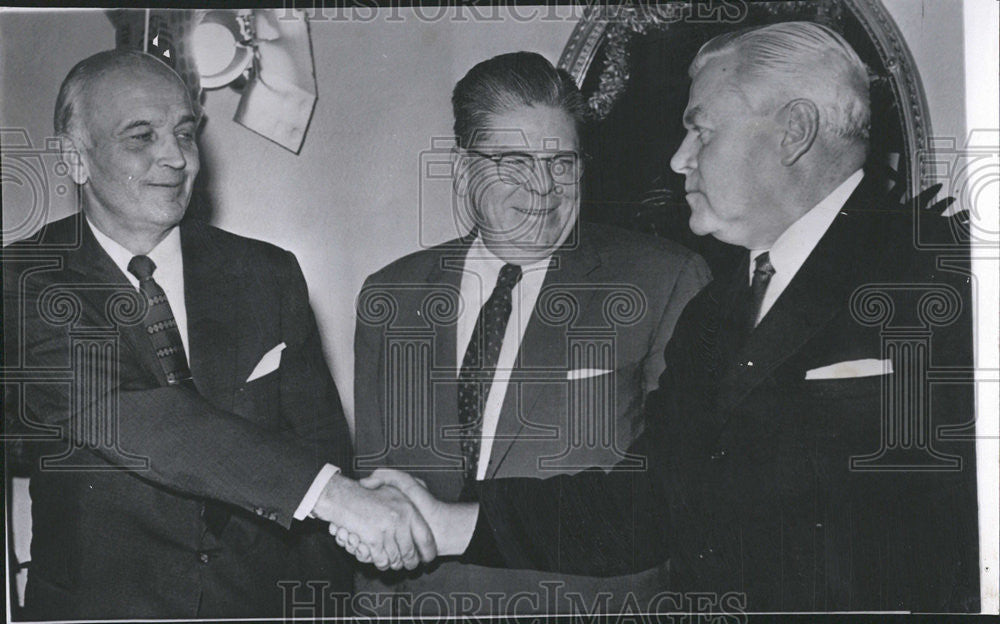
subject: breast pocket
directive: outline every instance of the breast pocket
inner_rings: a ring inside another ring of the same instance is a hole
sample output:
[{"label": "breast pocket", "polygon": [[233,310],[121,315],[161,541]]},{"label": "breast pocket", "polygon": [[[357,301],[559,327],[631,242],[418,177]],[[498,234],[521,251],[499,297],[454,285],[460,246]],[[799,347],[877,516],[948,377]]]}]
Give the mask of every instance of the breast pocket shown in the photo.
[{"label": "breast pocket", "polygon": [[883,384],[892,384],[894,380],[892,374],[852,378],[811,380],[803,380],[792,395],[797,403],[784,424],[795,442],[813,446],[816,452],[822,453],[822,447],[848,449],[851,455],[871,452],[878,444],[883,426],[891,416],[889,403],[883,399]]},{"label": "breast pocket", "polygon": [[879,396],[884,384],[891,384],[894,376],[890,375],[876,375],[852,378],[824,379],[814,379],[802,381],[801,390],[808,395],[820,399],[827,400],[850,399]]},{"label": "breast pocket", "polygon": [[234,411],[248,420],[269,428],[276,428],[280,426],[280,385],[281,377],[279,369],[245,384],[238,389],[234,403]]}]

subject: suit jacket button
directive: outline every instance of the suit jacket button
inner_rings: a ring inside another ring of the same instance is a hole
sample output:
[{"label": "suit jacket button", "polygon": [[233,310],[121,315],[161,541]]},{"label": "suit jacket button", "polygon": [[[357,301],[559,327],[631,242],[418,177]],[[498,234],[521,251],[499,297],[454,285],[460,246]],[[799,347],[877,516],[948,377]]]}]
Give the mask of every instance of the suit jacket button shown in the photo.
[{"label": "suit jacket button", "polygon": [[714,461],[720,460],[727,456],[728,453],[726,449],[719,449],[714,452],[710,455],[710,459]]},{"label": "suit jacket button", "polygon": [[200,552],[199,554],[198,552],[198,557],[199,561],[203,564],[208,564],[210,561],[210,555],[206,552]]}]

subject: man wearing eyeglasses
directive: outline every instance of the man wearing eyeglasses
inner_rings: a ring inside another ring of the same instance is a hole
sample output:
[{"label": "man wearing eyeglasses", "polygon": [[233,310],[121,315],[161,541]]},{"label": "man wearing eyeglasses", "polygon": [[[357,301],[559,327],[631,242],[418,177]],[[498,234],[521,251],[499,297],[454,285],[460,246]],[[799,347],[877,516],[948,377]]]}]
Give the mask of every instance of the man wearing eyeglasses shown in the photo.
[{"label": "man wearing eyeglasses", "polygon": [[[363,474],[384,466],[406,470],[426,481],[433,492],[447,502],[473,499],[478,480],[511,477],[547,477],[631,460],[624,451],[644,426],[639,415],[644,395],[653,389],[664,366],[662,352],[682,308],[710,277],[703,259],[675,243],[578,221],[584,163],[579,134],[586,104],[571,78],[535,53],[519,52],[496,57],[474,66],[454,89],[454,207],[460,238],[404,257],[369,277],[359,297],[356,348],[357,469]],[[384,615],[499,615],[613,608],[632,596],[650,595],[664,585],[661,567],[614,579],[504,570],[447,562],[418,572],[381,574],[371,566],[360,576],[357,590],[372,611]]]}]

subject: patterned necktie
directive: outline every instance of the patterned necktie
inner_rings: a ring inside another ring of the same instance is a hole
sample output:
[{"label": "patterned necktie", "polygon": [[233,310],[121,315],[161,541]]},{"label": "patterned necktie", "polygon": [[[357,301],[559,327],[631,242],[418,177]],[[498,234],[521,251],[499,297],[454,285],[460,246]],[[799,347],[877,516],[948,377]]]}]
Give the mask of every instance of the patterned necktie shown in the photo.
[{"label": "patterned necktie", "polygon": [[145,255],[139,255],[132,258],[127,268],[139,281],[139,289],[148,300],[149,306],[145,320],[146,330],[154,347],[158,359],[170,385],[177,385],[191,380],[191,374],[178,328],[167,298],[163,290],[152,277],[157,265]]},{"label": "patterned necktie", "polygon": [[751,331],[756,325],[759,317],[764,296],[770,281],[775,272],[774,268],[770,262],[769,257],[769,252],[765,252],[756,257],[751,287],[751,308],[749,311],[748,327]]},{"label": "patterned necktie", "polygon": [[483,409],[491,388],[498,358],[507,324],[512,310],[512,290],[521,278],[521,266],[506,264],[501,270],[494,290],[481,310],[464,356],[459,376],[458,399],[459,420],[462,425],[461,446],[464,459],[464,474],[465,486],[460,498],[466,501],[474,499],[482,426]]}]

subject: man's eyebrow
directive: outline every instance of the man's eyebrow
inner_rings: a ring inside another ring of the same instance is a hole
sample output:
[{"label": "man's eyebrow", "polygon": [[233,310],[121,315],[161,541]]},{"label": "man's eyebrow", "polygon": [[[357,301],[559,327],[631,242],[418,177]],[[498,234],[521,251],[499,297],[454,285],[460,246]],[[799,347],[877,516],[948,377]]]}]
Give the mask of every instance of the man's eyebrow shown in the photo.
[{"label": "man's eyebrow", "polygon": [[[155,125],[152,121],[147,119],[137,119],[126,124],[120,131],[120,133],[124,133],[136,128]],[[190,123],[195,125],[198,121],[198,117],[193,114],[186,114],[177,121],[175,127]]]},{"label": "man's eyebrow", "polygon": [[120,130],[120,133],[123,133],[138,127],[147,126],[151,126],[154,124],[149,120],[139,119],[133,121],[129,123]]}]

